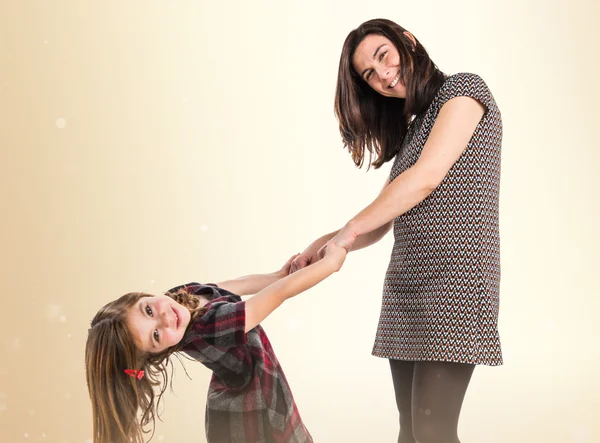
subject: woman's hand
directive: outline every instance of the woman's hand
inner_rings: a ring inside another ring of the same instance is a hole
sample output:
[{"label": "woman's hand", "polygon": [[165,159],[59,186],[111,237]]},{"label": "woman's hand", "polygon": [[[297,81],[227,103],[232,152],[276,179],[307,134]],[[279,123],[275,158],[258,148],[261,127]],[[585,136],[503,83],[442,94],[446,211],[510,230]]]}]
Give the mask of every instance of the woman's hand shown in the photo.
[{"label": "woman's hand", "polygon": [[330,243],[332,243],[346,250],[346,252],[350,252],[351,249],[358,236],[354,231],[349,224],[346,224],[337,234],[334,238],[320,249],[317,254],[318,259],[322,259],[326,254],[326,249]]},{"label": "woman's hand", "polygon": [[300,254],[293,260],[291,266],[290,273],[293,273],[305,267],[315,263],[319,261],[323,256],[319,257],[318,253],[320,249],[338,233],[338,231],[334,231],[320,237],[314,241]]},{"label": "woman's hand", "polygon": [[294,260],[302,254],[295,254],[289,259],[287,261],[280,270],[276,271],[275,274],[279,279],[285,277],[290,274],[291,267]]},{"label": "woman's hand", "polygon": [[315,248],[308,247],[305,251],[295,256],[291,263],[290,269],[290,273],[293,273],[319,260],[319,258],[317,255],[318,250],[313,249]]}]

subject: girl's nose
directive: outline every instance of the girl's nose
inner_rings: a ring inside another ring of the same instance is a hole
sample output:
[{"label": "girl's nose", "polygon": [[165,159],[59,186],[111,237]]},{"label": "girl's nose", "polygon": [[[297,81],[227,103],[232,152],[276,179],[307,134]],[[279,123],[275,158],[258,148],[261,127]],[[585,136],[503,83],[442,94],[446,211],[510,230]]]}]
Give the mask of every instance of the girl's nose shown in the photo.
[{"label": "girl's nose", "polygon": [[171,319],[168,313],[168,310],[166,310],[161,313],[161,323],[163,327],[167,327],[170,326],[171,320]]}]

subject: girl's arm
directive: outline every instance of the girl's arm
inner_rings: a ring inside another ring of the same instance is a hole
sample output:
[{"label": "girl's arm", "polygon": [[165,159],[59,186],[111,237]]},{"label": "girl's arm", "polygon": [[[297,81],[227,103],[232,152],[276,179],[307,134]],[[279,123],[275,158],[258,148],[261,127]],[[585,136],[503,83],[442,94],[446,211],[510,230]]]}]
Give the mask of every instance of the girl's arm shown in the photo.
[{"label": "girl's arm", "polygon": [[[291,272],[295,272],[304,267],[319,260],[317,253],[326,243],[337,235],[339,231],[335,231],[325,235],[316,240],[312,243],[300,254],[292,261]],[[392,220],[371,231],[358,236],[350,250],[350,251],[354,251],[373,245],[382,239],[389,231],[393,224],[393,220]],[[379,195],[383,192],[390,182],[389,176],[388,176]]]},{"label": "girl's arm", "polygon": [[255,294],[275,282],[288,275],[291,263],[297,255],[297,254],[289,259],[280,270],[271,273],[263,274],[256,274],[244,276],[235,279],[217,283],[217,286],[230,292],[237,295],[246,295]]},{"label": "girl's arm", "polygon": [[299,271],[287,276],[263,289],[245,302],[245,331],[247,332],[253,329],[286,300],[311,288],[341,268],[346,256],[346,249],[337,246],[331,242],[328,242],[326,252],[324,258],[316,263]]}]

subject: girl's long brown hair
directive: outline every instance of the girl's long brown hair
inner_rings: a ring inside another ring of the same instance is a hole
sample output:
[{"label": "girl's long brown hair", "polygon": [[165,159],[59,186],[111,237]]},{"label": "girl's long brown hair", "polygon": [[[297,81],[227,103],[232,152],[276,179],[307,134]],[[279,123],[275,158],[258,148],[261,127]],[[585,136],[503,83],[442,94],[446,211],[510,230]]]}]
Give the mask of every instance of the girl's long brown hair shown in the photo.
[{"label": "girl's long brown hair", "polygon": [[[93,426],[93,443],[144,443],[144,434],[149,433],[146,427],[151,423],[154,428],[158,405],[169,383],[167,368],[174,368],[169,357],[178,350],[176,346],[168,349],[159,354],[143,354],[138,351],[126,322],[126,315],[140,298],[153,296],[145,293],[128,293],[102,307],[92,320],[87,339],[85,354],[86,378],[92,406]],[[192,312],[192,320],[204,310],[199,307],[199,298],[188,293],[183,287],[176,292],[167,294]],[[141,369],[145,371],[144,377],[139,380],[125,373],[124,369]]]},{"label": "girl's long brown hair", "polygon": [[[424,113],[445,80],[445,76],[432,61],[425,49],[415,37],[416,45],[404,34],[405,29],[390,20],[382,19],[374,19],[361,24],[358,28],[350,32],[344,43],[340,59],[335,100],[335,111],[344,145],[350,152],[357,167],[363,167],[365,151],[369,151],[369,164],[376,169],[393,158],[398,153],[412,116]],[[391,41],[399,52],[401,81],[406,87],[406,99],[384,97],[372,89],[355,71],[352,65],[352,59],[357,47],[365,37],[372,34],[382,35]],[[376,159],[371,162],[372,154],[376,154]]]}]

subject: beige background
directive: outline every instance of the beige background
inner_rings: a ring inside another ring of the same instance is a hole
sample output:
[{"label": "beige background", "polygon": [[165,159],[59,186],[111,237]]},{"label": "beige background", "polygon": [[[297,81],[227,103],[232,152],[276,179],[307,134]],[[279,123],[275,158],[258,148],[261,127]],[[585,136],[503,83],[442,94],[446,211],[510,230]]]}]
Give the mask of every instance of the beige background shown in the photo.
[{"label": "beige background", "polygon": [[[132,289],[159,292],[188,281],[212,281],[273,270],[319,235],[337,228],[374,198],[389,171],[389,164],[378,171],[357,171],[342,146],[332,110],[340,45],[349,31],[367,19],[387,16],[416,34],[445,73],[476,72],[486,80],[502,110],[505,127],[501,200],[502,277],[500,325],[505,357],[503,368],[477,368],[462,411],[462,442],[600,442],[597,314],[600,308],[598,278],[598,147],[599,7],[595,0],[552,1],[452,2],[346,1],[342,2],[92,1],[4,1],[0,5],[0,89],[1,203],[0,442],[91,443],[91,410],[84,378],[83,351],[89,322],[99,306]],[[288,303],[264,323],[287,374],[302,415],[318,443],[393,442],[397,431],[395,406],[387,362],[370,355],[378,316],[382,281],[392,242],[391,235],[372,248],[350,255],[342,272]],[[180,368],[154,441],[204,442],[204,400],[210,372],[193,362],[186,365],[193,381]]]}]

